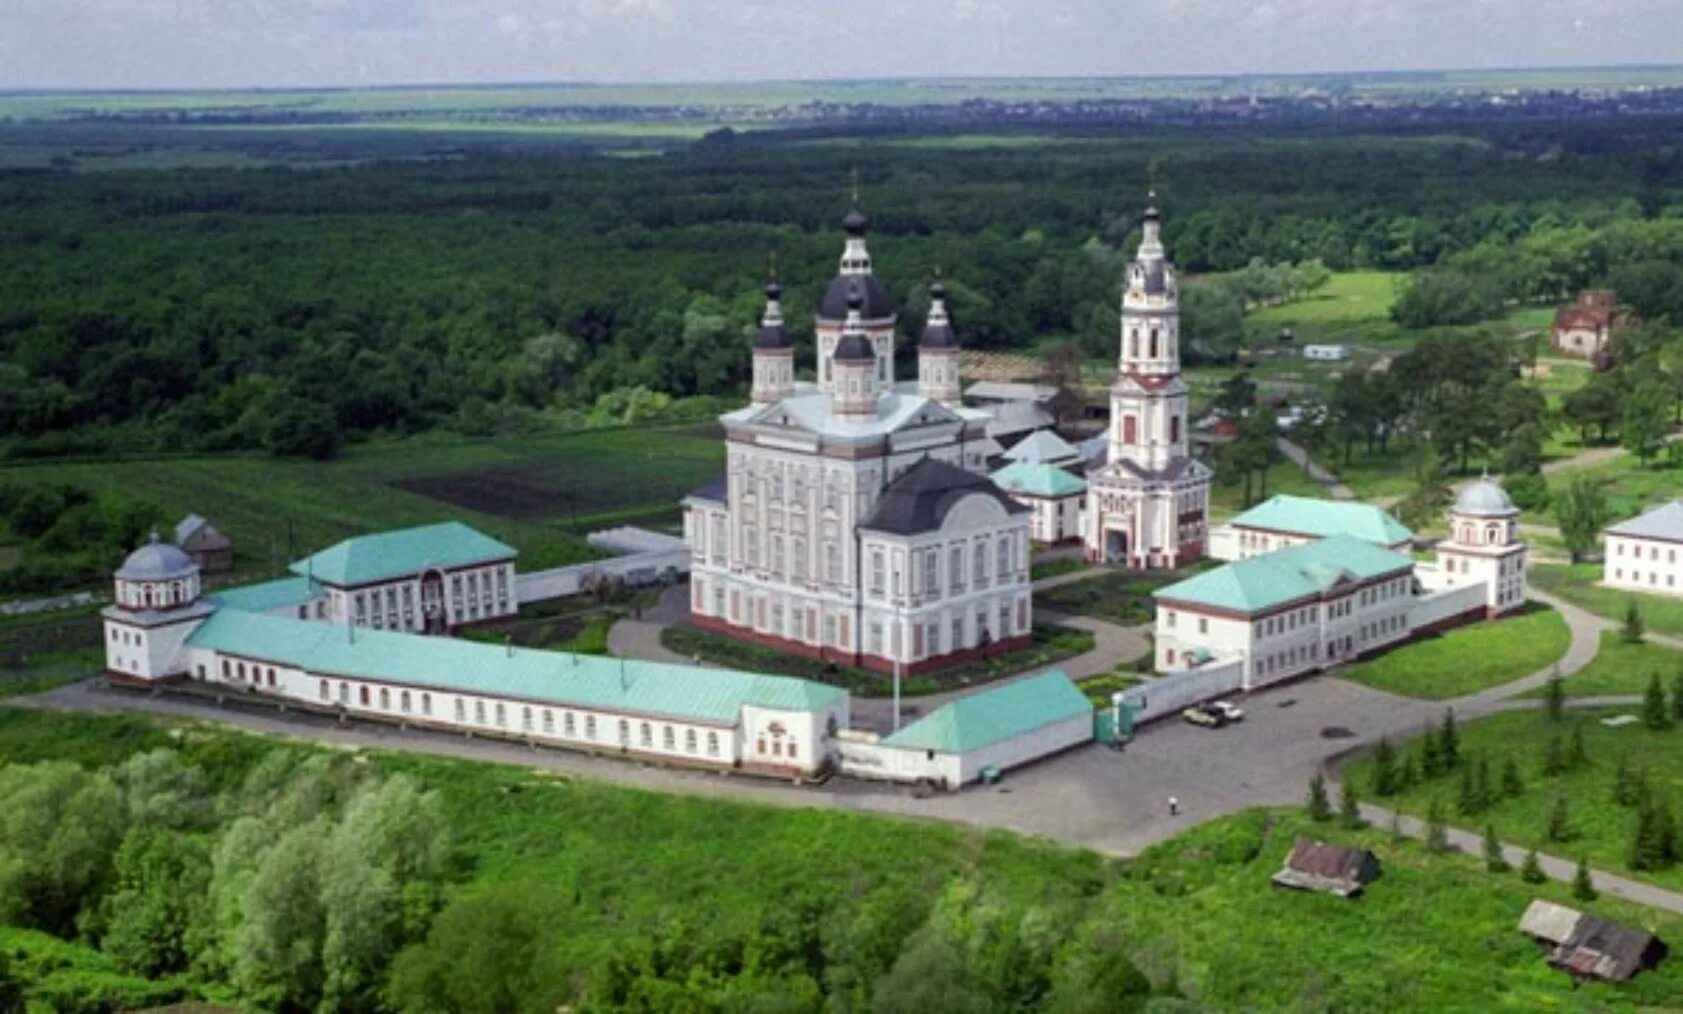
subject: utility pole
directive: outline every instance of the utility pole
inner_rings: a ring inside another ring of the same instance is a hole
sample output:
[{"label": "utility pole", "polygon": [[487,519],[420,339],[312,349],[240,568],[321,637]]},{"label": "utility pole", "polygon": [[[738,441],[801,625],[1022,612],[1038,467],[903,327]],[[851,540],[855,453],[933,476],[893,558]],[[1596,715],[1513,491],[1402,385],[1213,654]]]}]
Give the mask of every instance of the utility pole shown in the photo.
[{"label": "utility pole", "polygon": [[900,730],[901,718],[901,663],[897,656],[893,664],[893,716],[892,731],[896,733]]}]

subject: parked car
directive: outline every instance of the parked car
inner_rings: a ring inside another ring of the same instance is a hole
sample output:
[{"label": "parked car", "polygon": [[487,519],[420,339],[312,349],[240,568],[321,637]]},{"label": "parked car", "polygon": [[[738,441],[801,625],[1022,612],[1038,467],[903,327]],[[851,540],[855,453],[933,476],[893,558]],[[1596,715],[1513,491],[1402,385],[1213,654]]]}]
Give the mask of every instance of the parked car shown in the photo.
[{"label": "parked car", "polygon": [[1243,720],[1243,711],[1229,702],[1221,701],[1192,706],[1183,711],[1183,719],[1189,723],[1214,729]]}]

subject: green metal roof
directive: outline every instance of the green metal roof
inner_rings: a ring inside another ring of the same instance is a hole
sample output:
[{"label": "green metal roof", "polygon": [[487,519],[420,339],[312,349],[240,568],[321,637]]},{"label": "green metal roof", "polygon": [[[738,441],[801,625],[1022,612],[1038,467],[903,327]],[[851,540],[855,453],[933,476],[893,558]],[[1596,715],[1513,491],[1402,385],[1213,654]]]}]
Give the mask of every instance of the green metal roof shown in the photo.
[{"label": "green metal roof", "polygon": [[1092,715],[1093,705],[1062,670],[1050,670],[1041,674],[953,700],[882,741],[887,745],[949,753],[960,753],[982,748],[1072,717]]},{"label": "green metal roof", "polygon": [[1413,559],[1354,536],[1336,535],[1223,565],[1153,592],[1155,598],[1248,613],[1319,595],[1344,581],[1363,581],[1396,571],[1412,571]]},{"label": "green metal roof", "polygon": [[451,638],[362,629],[342,625],[225,609],[218,610],[187,639],[190,646],[297,668],[318,676],[342,676],[450,691],[719,724],[736,724],[744,704],[789,711],[815,711],[835,705],[847,695],[839,688],[788,677],[517,648]]},{"label": "green metal roof", "polygon": [[1336,501],[1280,494],[1240,514],[1231,521],[1232,526],[1260,528],[1318,537],[1347,535],[1384,546],[1390,546],[1413,538],[1413,533],[1383,509],[1374,505],[1350,501]]},{"label": "green metal roof", "polygon": [[255,612],[262,612],[301,604],[314,596],[315,589],[311,581],[301,576],[294,576],[246,586],[220,589],[209,596],[210,600],[223,607]]},{"label": "green metal roof", "polygon": [[459,522],[443,523],[350,538],[291,565],[290,570],[336,586],[352,586],[414,574],[430,568],[452,568],[514,558],[516,550]]},{"label": "green metal roof", "polygon": [[1079,460],[1080,452],[1052,431],[1043,429],[1035,431],[1012,446],[1004,455],[1005,459],[1012,461],[1053,462],[1064,460]]},{"label": "green metal roof", "polygon": [[1082,494],[1086,491],[1087,485],[1085,481],[1061,468],[1044,462],[1017,461],[994,472],[991,477],[994,483],[1006,491],[1041,497],[1059,497]]}]

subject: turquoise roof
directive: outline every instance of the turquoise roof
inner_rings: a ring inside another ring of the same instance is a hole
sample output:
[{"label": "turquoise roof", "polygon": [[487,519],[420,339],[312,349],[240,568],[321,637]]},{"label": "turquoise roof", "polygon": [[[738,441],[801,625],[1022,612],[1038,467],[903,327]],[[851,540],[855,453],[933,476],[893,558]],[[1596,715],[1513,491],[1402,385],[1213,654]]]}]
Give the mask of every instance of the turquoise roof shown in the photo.
[{"label": "turquoise roof", "polygon": [[1156,599],[1250,613],[1302,599],[1315,597],[1346,581],[1363,581],[1398,571],[1412,571],[1413,559],[1354,536],[1336,535],[1234,562],[1202,573],[1152,593]]},{"label": "turquoise roof", "polygon": [[263,612],[302,604],[315,596],[317,589],[306,577],[294,576],[246,586],[221,589],[210,595],[210,600],[223,607],[254,612]]},{"label": "turquoise roof", "polygon": [[1087,490],[1087,483],[1082,479],[1057,466],[1042,462],[1016,461],[993,473],[991,477],[994,483],[1008,492],[1044,497],[1059,497],[1082,494]]},{"label": "turquoise roof", "polygon": [[1231,521],[1231,526],[1259,528],[1317,537],[1346,535],[1386,546],[1413,539],[1413,533],[1383,509],[1374,505],[1351,501],[1337,501],[1280,494],[1240,514]]},{"label": "turquoise roof", "polygon": [[443,523],[350,538],[291,565],[291,572],[341,587],[364,584],[416,574],[430,568],[453,568],[514,558],[516,550],[459,522]]},{"label": "turquoise roof", "polygon": [[953,700],[882,741],[887,745],[949,753],[960,753],[975,750],[1077,716],[1091,716],[1094,707],[1062,670],[1050,670],[1041,674]]},{"label": "turquoise roof", "polygon": [[788,677],[517,648],[451,638],[362,629],[284,617],[221,608],[189,636],[189,646],[301,669],[317,676],[344,676],[440,690],[718,724],[736,724],[744,704],[806,713],[830,707],[847,697],[839,688]]},{"label": "turquoise roof", "polygon": [[1012,461],[1051,462],[1079,460],[1081,452],[1050,430],[1042,429],[1035,431],[1015,444],[1004,453],[1004,459]]}]

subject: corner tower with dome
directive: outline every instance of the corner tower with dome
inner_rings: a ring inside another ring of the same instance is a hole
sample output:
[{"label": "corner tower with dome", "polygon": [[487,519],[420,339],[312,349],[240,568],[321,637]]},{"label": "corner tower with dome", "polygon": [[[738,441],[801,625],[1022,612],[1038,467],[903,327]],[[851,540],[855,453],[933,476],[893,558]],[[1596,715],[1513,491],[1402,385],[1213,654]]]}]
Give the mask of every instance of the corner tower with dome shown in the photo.
[{"label": "corner tower with dome", "polygon": [[114,603],[103,610],[107,677],[116,681],[147,682],[179,674],[175,664],[190,634],[215,608],[201,598],[200,568],[182,549],[161,540],[155,530],[147,544],[131,553],[114,575]]},{"label": "corner tower with dome", "polygon": [[842,222],[844,238],[838,272],[826,287],[815,316],[815,382],[796,380],[794,348],[785,330],[781,286],[772,281],[754,344],[751,404],[721,417],[727,440],[727,468],[717,479],[685,497],[685,528],[692,555],[691,617],[697,625],[800,654],[881,670],[916,671],[1030,644],[1029,514],[986,478],[989,413],[963,406],[959,391],[959,336],[939,281],[931,286],[929,315],[919,341],[917,379],[901,383],[894,376],[896,313],[888,288],[873,273],[865,216],[854,209]]},{"label": "corner tower with dome", "polygon": [[1188,452],[1187,393],[1181,376],[1177,280],[1160,238],[1161,216],[1153,204],[1144,211],[1142,241],[1128,270],[1122,302],[1118,376],[1111,390],[1111,410],[1106,463],[1089,474],[1084,540],[1088,560],[1136,569],[1175,568],[1205,555],[1211,472]]},{"label": "corner tower with dome", "polygon": [[1528,549],[1519,532],[1519,510],[1499,484],[1485,476],[1461,488],[1449,514],[1450,536],[1437,544],[1437,568],[1433,586],[1445,589],[1477,584],[1485,587],[1485,611],[1492,617],[1517,610],[1524,605]]}]

